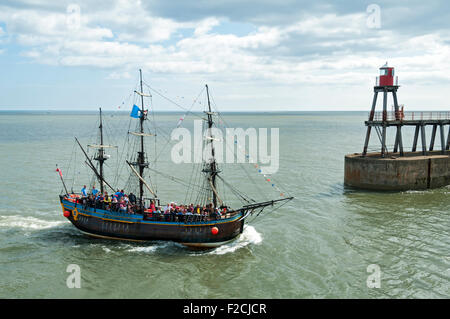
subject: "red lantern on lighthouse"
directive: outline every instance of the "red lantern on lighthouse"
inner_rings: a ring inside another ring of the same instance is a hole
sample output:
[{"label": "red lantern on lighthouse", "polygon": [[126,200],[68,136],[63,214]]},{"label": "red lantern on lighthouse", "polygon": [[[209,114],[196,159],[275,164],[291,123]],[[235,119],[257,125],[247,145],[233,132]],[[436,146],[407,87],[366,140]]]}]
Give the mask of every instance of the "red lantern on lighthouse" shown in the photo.
[{"label": "red lantern on lighthouse", "polygon": [[[395,73],[393,67],[389,67],[387,61],[386,64],[380,68],[380,75],[377,79],[377,86],[394,86],[394,77]],[[397,85],[397,77],[395,80],[395,85]]]}]

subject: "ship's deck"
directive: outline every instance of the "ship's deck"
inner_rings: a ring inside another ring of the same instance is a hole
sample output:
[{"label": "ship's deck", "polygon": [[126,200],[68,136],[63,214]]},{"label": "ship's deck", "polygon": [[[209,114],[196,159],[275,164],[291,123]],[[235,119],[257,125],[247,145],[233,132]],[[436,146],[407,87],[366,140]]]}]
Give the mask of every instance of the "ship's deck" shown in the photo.
[{"label": "ship's deck", "polygon": [[[144,219],[144,215],[132,213],[133,214],[90,207],[87,207],[73,199],[69,200],[65,198],[60,201],[64,210],[76,211],[76,215],[88,216],[105,220],[128,223],[143,223],[171,225],[198,226],[202,225],[203,226],[232,222],[242,217],[243,212],[236,212],[228,213],[217,219],[209,217],[203,220],[186,220],[186,214],[183,220],[166,220],[171,217],[170,214],[160,214],[160,216],[146,217]],[[197,215],[193,214],[191,216],[200,217]]]}]

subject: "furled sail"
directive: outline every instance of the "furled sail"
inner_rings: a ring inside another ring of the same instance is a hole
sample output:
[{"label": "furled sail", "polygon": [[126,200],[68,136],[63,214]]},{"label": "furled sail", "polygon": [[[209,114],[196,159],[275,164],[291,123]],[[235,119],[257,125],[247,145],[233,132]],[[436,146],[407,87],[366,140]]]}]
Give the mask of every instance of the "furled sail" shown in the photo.
[{"label": "furled sail", "polygon": [[106,145],[92,144],[88,144],[87,147],[92,148],[99,148],[97,149],[104,148],[117,148],[117,146],[111,145]]}]

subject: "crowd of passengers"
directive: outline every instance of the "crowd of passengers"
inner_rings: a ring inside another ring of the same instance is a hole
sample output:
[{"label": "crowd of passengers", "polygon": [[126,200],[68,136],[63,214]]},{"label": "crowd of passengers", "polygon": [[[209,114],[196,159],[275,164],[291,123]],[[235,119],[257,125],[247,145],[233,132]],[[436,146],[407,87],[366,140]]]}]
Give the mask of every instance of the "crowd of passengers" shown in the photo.
[{"label": "crowd of passengers", "polygon": [[[215,208],[212,203],[203,206],[191,204],[189,205],[178,205],[172,202],[163,207],[155,205],[154,200],[151,200],[149,205],[144,209],[144,217],[158,220],[186,222],[205,221],[210,218],[217,219],[221,219],[227,212],[227,207]],[[82,197],[81,202],[85,207],[89,207],[131,214],[138,213],[137,197],[133,193],[125,194],[123,190],[117,190],[115,194],[109,195],[105,190],[104,195],[94,187],[88,193],[85,184],[81,191]]]}]

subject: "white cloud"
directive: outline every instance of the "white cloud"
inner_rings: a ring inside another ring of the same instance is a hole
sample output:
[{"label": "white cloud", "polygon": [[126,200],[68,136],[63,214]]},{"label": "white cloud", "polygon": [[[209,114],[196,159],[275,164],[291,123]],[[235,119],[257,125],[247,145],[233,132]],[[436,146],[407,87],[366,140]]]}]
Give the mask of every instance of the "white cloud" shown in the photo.
[{"label": "white cloud", "polygon": [[118,0],[113,2],[110,7],[92,13],[84,10],[82,15],[86,15],[87,22],[93,25],[98,24],[107,26],[115,30],[117,41],[127,41],[147,43],[151,43],[170,39],[174,32],[185,26],[185,24],[176,22],[170,19],[167,19],[147,14],[143,8],[140,0]]},{"label": "white cloud", "polygon": [[203,35],[209,32],[215,26],[219,25],[221,23],[220,22],[217,18],[213,17],[209,18],[204,19],[206,20],[201,21],[199,25],[195,28],[194,35],[198,36]]},{"label": "white cloud", "polygon": [[[50,10],[43,5],[45,1],[39,2],[39,9],[0,6],[0,22],[6,24],[8,33],[23,49],[22,55],[39,63],[69,66],[86,66],[111,69],[108,79],[125,79],[130,77],[130,72],[140,67],[151,73],[171,74],[209,77],[237,84],[246,82],[311,86],[322,86],[327,85],[350,86],[372,85],[379,66],[387,60],[397,68],[401,82],[418,84],[438,81],[450,82],[450,34],[442,30],[420,34],[410,37],[395,30],[367,28],[365,8],[355,13],[328,13],[303,16],[300,20],[278,25],[260,26],[246,34],[214,32],[215,27],[228,24],[229,20],[208,15],[199,20],[178,22],[172,19],[155,16],[144,8],[140,0],[115,0],[107,7],[95,7],[89,2],[81,1],[79,23],[75,29],[65,8]],[[6,33],[0,27],[0,36]],[[429,78],[424,77],[424,70]]]},{"label": "white cloud", "polygon": [[[194,73],[217,74],[238,79],[255,79],[285,83],[304,83],[313,84],[335,83],[351,85],[368,77],[368,70],[372,70],[395,50],[396,62],[405,64],[405,73],[408,67],[414,68],[422,62],[438,72],[443,68],[450,69],[448,45],[438,35],[425,35],[406,40],[388,30],[374,31],[366,28],[364,13],[343,15],[327,14],[320,16],[311,16],[291,25],[276,27],[260,27],[255,31],[245,35],[209,33],[214,26],[218,26],[221,22],[213,17],[196,22],[178,23],[165,19],[144,15],[145,10],[139,10],[140,2],[118,1],[108,12],[98,11],[91,14],[86,10],[82,11],[79,28],[75,30],[67,26],[67,13],[41,12],[22,10],[6,13],[0,16],[20,44],[27,48],[23,55],[42,63],[73,66],[89,66],[121,69],[125,72],[142,64],[152,72],[189,74]],[[307,45],[322,53],[306,59],[301,55],[277,56],[276,51],[283,47],[287,50]],[[168,39],[180,28],[194,28],[193,36],[186,36],[170,45],[150,44]],[[372,49],[362,50],[358,53],[350,51],[357,46],[388,50],[386,55],[381,55]],[[146,31],[139,35],[140,23],[145,26]],[[297,39],[304,43],[290,43]]]},{"label": "white cloud", "polygon": [[131,77],[130,73],[128,72],[113,72],[108,75],[107,79],[115,80],[122,79],[130,79]]}]

